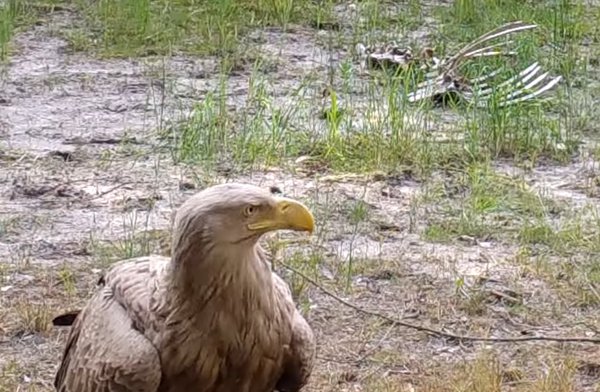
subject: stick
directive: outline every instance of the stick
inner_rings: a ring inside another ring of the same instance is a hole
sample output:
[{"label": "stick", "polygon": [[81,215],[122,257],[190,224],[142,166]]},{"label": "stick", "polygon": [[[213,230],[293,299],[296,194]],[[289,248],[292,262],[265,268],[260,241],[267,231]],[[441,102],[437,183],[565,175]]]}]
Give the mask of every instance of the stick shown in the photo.
[{"label": "stick", "polygon": [[508,337],[500,338],[463,335],[450,332],[444,332],[440,330],[420,325],[412,324],[390,316],[363,308],[347,301],[341,298],[319,284],[313,279],[295,268],[290,266],[282,262],[278,262],[287,269],[297,274],[327,295],[340,303],[361,313],[379,318],[387,321],[393,324],[424,332],[430,335],[455,339],[459,341],[474,341],[504,343],[513,343],[531,341],[573,342],[580,342],[600,344],[600,338],[572,337],[531,336],[525,337]]}]

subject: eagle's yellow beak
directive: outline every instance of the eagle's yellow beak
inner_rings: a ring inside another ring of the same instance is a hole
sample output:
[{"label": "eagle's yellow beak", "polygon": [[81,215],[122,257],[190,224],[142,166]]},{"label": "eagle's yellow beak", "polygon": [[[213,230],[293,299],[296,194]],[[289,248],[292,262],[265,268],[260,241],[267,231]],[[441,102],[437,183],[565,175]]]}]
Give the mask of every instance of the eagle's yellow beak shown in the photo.
[{"label": "eagle's yellow beak", "polygon": [[258,217],[255,222],[248,225],[249,230],[260,230],[264,231],[283,230],[307,231],[311,234],[314,230],[314,217],[308,208],[303,204],[298,201],[291,199],[277,196],[275,208],[262,216]]}]

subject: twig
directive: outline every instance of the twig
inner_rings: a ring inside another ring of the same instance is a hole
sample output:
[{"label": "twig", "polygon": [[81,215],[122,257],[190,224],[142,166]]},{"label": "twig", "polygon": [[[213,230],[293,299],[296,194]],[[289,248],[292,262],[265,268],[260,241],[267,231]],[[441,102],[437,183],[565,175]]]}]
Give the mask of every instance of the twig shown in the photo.
[{"label": "twig", "polygon": [[93,196],[87,200],[89,201],[95,200],[101,198],[106,195],[127,185],[130,185],[130,183],[123,183],[116,185],[105,191]]},{"label": "twig", "polygon": [[363,361],[367,358],[372,355],[381,347],[383,343],[387,338],[395,325],[394,324],[390,324],[390,326],[387,330],[383,336],[372,349],[366,351],[366,353],[359,357],[356,361],[356,363],[359,363]]},{"label": "twig", "polygon": [[444,332],[440,330],[420,325],[412,324],[390,316],[363,308],[347,301],[341,298],[329,290],[320,285],[313,279],[295,268],[288,265],[286,263],[280,262],[279,264],[283,266],[287,269],[297,274],[327,295],[340,303],[361,313],[379,318],[387,321],[393,324],[424,332],[430,335],[440,337],[444,337],[461,341],[499,342],[500,343],[505,342],[510,343],[532,341],[574,342],[580,342],[600,344],[600,338],[572,337],[531,336],[525,337],[508,337],[500,338],[463,335],[450,332]]},{"label": "twig", "polygon": [[96,144],[109,145],[115,145],[123,143],[138,144],[144,144],[135,138],[101,138],[99,137],[86,140],[80,137],[76,137],[63,141],[63,144],[78,145]]}]

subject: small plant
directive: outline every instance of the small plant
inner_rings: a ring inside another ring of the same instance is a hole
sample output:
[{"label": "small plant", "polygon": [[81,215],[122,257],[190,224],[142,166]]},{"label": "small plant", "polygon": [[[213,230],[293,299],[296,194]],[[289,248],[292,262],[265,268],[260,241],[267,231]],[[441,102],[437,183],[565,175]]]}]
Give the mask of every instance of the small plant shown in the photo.
[{"label": "small plant", "polygon": [[124,57],[132,55],[165,54],[182,51],[198,54],[216,54],[223,58],[235,53],[245,32],[257,26],[278,25],[285,27],[295,21],[312,19],[318,10],[309,1],[273,0],[235,0],[211,1],[205,0],[188,2],[184,1],[165,1],[156,3],[148,0],[102,0],[94,2],[80,0],[74,3],[79,7],[96,34],[95,39],[90,40],[91,46],[81,45],[81,49],[100,49],[102,55]]},{"label": "small plant", "polygon": [[59,271],[59,281],[63,286],[66,292],[69,297],[73,296],[77,294],[77,290],[75,282],[75,278],[73,273],[71,269],[66,265]]},{"label": "small plant", "polygon": [[19,300],[15,307],[19,319],[19,323],[18,327],[21,332],[26,334],[29,333],[42,333],[46,332],[50,329],[52,314],[48,305],[41,303],[37,303],[26,300]]},{"label": "small plant", "polygon": [[230,125],[228,114],[221,111],[222,105],[220,105],[213,94],[208,94],[205,99],[194,107],[189,119],[174,134],[174,142],[175,148],[173,152],[175,161],[178,162],[199,162],[207,164],[213,163],[217,157],[225,153],[230,137],[229,133]]}]

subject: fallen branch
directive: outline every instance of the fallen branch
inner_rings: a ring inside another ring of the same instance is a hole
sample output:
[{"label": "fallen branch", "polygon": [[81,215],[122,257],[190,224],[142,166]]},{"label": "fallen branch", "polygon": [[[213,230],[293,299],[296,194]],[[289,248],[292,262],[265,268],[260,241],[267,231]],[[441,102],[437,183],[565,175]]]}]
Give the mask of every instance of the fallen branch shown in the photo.
[{"label": "fallen branch", "polygon": [[287,269],[297,274],[327,295],[340,303],[361,313],[379,318],[387,321],[393,324],[420,331],[434,336],[454,339],[459,341],[478,341],[483,342],[510,343],[532,341],[543,341],[579,343],[591,343],[600,344],[600,338],[574,337],[529,336],[525,337],[506,337],[500,338],[463,335],[450,332],[446,332],[436,329],[420,325],[412,324],[390,316],[363,308],[341,298],[334,293],[327,289],[305,274],[297,269],[279,261],[278,263]]},{"label": "fallen branch", "polygon": [[130,185],[130,183],[121,183],[117,185],[112,187],[107,190],[100,193],[96,195],[94,195],[90,198],[87,200],[90,201],[95,200],[103,197],[108,194],[113,192],[127,185]]}]

